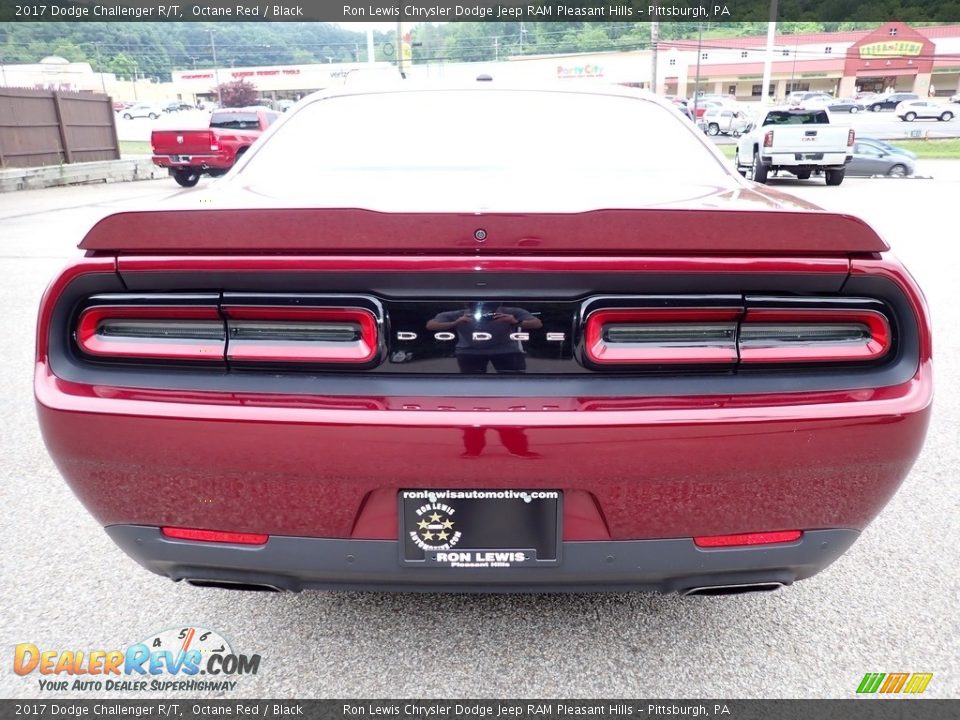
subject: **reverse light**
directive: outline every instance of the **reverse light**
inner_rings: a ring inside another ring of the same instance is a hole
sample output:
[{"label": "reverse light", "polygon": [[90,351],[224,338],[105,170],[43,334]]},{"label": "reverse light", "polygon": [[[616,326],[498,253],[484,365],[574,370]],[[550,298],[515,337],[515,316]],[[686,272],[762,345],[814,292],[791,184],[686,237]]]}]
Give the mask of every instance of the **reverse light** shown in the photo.
[{"label": "reverse light", "polygon": [[175,539],[205,542],[251,545],[265,545],[270,537],[266,534],[229,532],[175,527],[162,527],[161,531],[164,536]]},{"label": "reverse light", "polygon": [[226,358],[231,361],[274,362],[300,362],[354,364],[368,363],[377,357],[379,350],[377,319],[371,311],[361,308],[249,306],[226,306],[222,308],[227,318],[228,342]]},{"label": "reverse light", "polygon": [[587,359],[596,364],[733,363],[737,360],[736,335],[739,309],[717,308],[684,308],[680,309],[615,309],[594,311],[587,318],[585,332],[585,351]]},{"label": "reverse light", "polygon": [[82,312],[78,320],[75,340],[83,352],[96,357],[132,357],[150,359],[222,361],[226,345],[226,328],[215,306],[139,306],[105,305],[89,307]]},{"label": "reverse light", "polygon": [[733,547],[790,543],[798,541],[802,536],[802,530],[789,530],[781,531],[694,537],[694,542],[697,547],[713,548],[718,547]]}]

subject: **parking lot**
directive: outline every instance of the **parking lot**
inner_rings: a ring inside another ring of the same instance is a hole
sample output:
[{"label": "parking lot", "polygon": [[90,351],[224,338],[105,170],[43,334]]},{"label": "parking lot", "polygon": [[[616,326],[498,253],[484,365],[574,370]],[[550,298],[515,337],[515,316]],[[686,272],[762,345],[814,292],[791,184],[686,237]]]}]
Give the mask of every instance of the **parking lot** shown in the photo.
[{"label": "parking lot", "polygon": [[[147,573],[121,553],[68,490],[45,451],[36,425],[31,386],[35,314],[45,283],[70,256],[87,229],[103,214],[184,193],[171,179],[0,194],[0,263],[6,339],[0,366],[3,462],[0,496],[7,510],[0,524],[4,584],[0,593],[0,635],[9,654],[18,642],[54,649],[121,648],[166,629],[191,625],[218,630],[238,652],[262,654],[260,673],[240,679],[232,697],[851,697],[865,672],[933,672],[926,696],[955,698],[960,692],[960,664],[955,647],[960,628],[959,522],[960,397],[960,305],[957,301],[960,255],[957,234],[960,162],[921,161],[920,172],[934,180],[848,179],[839,187],[825,187],[822,180],[771,179],[771,185],[836,211],[861,215],[884,235],[924,288],[934,316],[937,400],[926,448],[900,492],[848,553],[819,576],[773,594],[688,599],[631,594],[511,596],[352,593],[248,594],[192,588]],[[37,680],[0,672],[0,693],[5,697],[38,697]]]}]

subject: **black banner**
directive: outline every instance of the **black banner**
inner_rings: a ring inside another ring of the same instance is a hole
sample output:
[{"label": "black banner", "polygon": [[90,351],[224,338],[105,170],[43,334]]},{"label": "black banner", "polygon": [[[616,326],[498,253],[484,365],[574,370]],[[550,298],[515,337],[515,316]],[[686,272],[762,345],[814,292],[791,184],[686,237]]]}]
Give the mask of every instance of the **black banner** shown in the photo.
[{"label": "black banner", "polygon": [[957,700],[924,700],[917,698],[890,697],[846,700],[449,700],[209,700],[187,699],[150,700],[0,700],[0,717],[55,720],[79,718],[182,718],[186,720],[215,717],[278,718],[305,718],[312,720],[363,718],[393,718],[423,720],[446,720],[464,718],[480,720],[565,720],[569,718],[665,718],[715,718],[733,720],[945,720],[957,717],[960,707]]},{"label": "black banner", "polygon": [[839,0],[484,0],[452,2],[448,0],[264,0],[211,0],[184,3],[177,0],[45,0],[29,1],[3,0],[0,4],[0,21],[75,21],[222,22],[353,21],[451,22],[474,21],[503,22],[530,21],[545,22],[595,21],[612,22],[721,22],[766,21],[771,19],[771,7],[775,4],[777,21],[812,21],[825,22],[902,20],[911,23],[960,21],[960,4],[954,0],[897,0],[853,3]]}]

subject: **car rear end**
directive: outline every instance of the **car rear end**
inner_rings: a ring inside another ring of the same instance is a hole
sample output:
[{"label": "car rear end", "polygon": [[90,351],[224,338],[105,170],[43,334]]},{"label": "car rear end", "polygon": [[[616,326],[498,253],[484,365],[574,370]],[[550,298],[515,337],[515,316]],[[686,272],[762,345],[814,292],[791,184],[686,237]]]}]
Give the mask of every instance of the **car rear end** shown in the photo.
[{"label": "car rear end", "polygon": [[[814,575],[847,549],[898,488],[923,445],[932,393],[930,336],[924,303],[913,281],[870,228],[855,218],[825,213],[739,180],[695,130],[658,101],[628,92],[530,92],[474,88],[457,91],[403,91],[335,96],[302,104],[203,207],[116,214],[100,222],[82,243],[87,254],[54,280],[41,305],[35,383],[41,429],[51,454],[75,493],[121,548],[154,573],[195,584],[255,589],[351,588],[490,591],[631,589],[708,594],[772,589]],[[601,135],[551,156],[556,128],[538,142],[502,132],[507,108],[585,118],[596,113],[655,126],[669,153],[644,151],[644,167]],[[377,109],[393,114],[417,158],[384,164],[384,136],[364,153],[326,148],[310,182],[275,173],[311,133],[371,133]],[[482,119],[487,131],[450,122],[453,117]],[[697,170],[698,186],[677,171],[677,160]],[[520,146],[540,165],[517,169]]]},{"label": "car rear end", "polygon": [[814,108],[792,108],[768,112],[760,141],[760,151],[762,162],[771,167],[793,167],[803,165],[825,168],[842,169],[851,159],[855,135],[853,128],[830,124],[830,116],[826,110]]},{"label": "car rear end", "polygon": [[153,153],[153,161],[156,166],[172,169],[193,168],[204,169],[212,168],[221,169],[229,169],[233,163],[233,156],[228,153],[214,131],[207,129],[200,130],[154,130],[151,134],[151,142]]}]

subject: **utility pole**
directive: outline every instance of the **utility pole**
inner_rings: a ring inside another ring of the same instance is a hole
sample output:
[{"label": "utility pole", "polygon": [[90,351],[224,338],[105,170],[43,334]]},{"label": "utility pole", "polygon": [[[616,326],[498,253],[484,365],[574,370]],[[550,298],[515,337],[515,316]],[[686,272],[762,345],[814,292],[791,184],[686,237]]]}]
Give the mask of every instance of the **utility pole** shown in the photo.
[{"label": "utility pole", "polygon": [[94,43],[96,50],[98,71],[100,75],[101,82],[103,94],[106,95],[107,93],[106,89],[100,50],[100,42],[96,42]]},{"label": "utility pole", "polygon": [[368,28],[366,32],[367,48],[367,60],[368,64],[375,64],[375,51],[373,30]]},{"label": "utility pole", "polygon": [[494,36],[495,61],[499,61],[499,36]]},{"label": "utility pole", "polygon": [[218,101],[218,105],[222,107],[222,96],[219,78],[214,35],[215,30],[211,28],[208,32],[210,36],[213,61],[214,67],[215,79]]},{"label": "utility pole", "polygon": [[520,29],[519,54],[522,55],[523,53],[523,42],[524,38],[525,30],[524,22],[520,21]]},{"label": "utility pole", "polygon": [[403,42],[402,21],[397,21],[397,43],[396,47],[399,76],[403,79],[407,79],[406,78],[403,68]]},{"label": "utility pole", "polygon": [[703,26],[702,22],[698,22],[698,33],[697,56],[694,97],[694,107],[693,112],[694,118],[694,122],[698,124],[697,114],[699,97],[700,67],[702,52],[702,32]]},{"label": "utility pole", "polygon": [[776,27],[777,12],[778,0],[771,0],[768,28],[766,49],[761,90],[761,104],[766,106],[769,102],[769,84],[770,84]]},{"label": "utility pole", "polygon": [[[650,23],[652,56],[651,67],[652,78],[651,79],[651,89],[654,94],[658,94],[658,55],[659,33],[659,23],[654,21]],[[656,0],[651,7],[656,8]]]},{"label": "utility pole", "polygon": [[138,65],[134,62],[134,72],[133,81],[134,99],[138,100],[137,87]]}]

